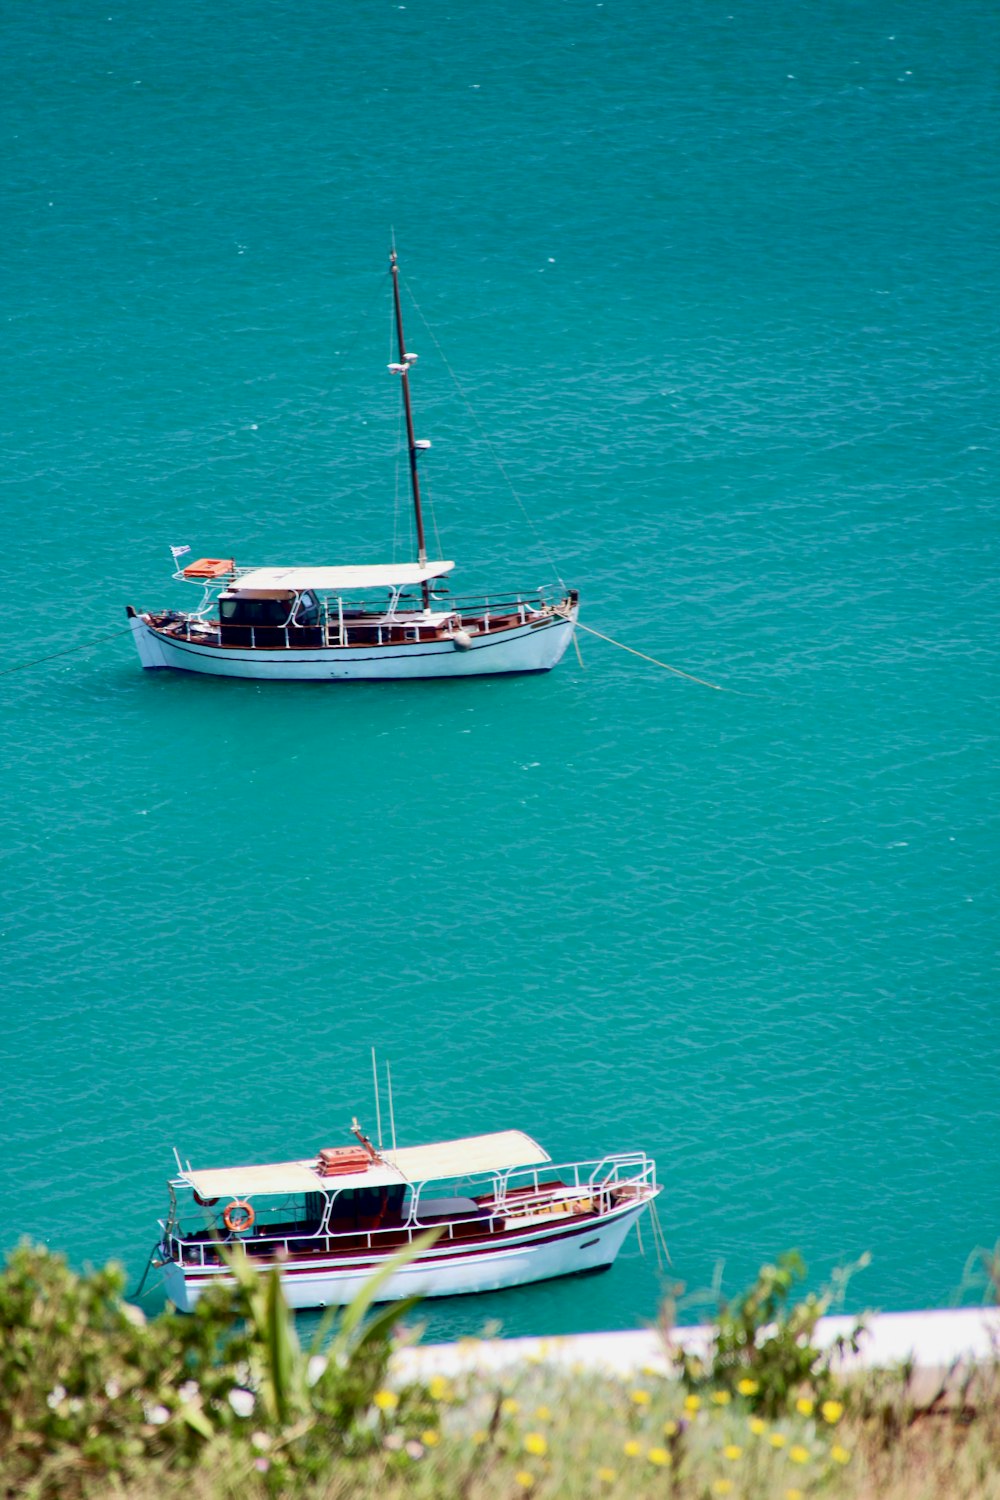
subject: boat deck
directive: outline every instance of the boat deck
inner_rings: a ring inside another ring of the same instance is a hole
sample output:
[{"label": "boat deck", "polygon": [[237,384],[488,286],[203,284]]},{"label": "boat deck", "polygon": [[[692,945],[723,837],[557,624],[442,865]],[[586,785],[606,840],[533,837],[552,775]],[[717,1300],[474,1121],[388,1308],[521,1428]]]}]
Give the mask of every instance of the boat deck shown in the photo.
[{"label": "boat deck", "polygon": [[558,1179],[508,1191],[501,1205],[488,1196],[467,1200],[474,1206],[441,1219],[432,1213],[413,1222],[380,1223],[376,1217],[345,1230],[330,1229],[322,1234],[320,1224],[293,1222],[259,1226],[247,1234],[233,1234],[224,1240],[211,1228],[188,1236],[171,1236],[177,1262],[185,1267],[222,1264],[225,1250],[237,1242],[254,1261],[308,1263],[313,1260],[328,1260],[331,1255],[370,1262],[373,1256],[388,1256],[411,1242],[415,1236],[438,1226],[446,1239],[473,1250],[477,1245],[495,1245],[536,1225],[562,1221],[596,1222],[609,1212],[650,1194],[636,1183],[618,1183],[594,1194]]},{"label": "boat deck", "polygon": [[542,625],[562,616],[570,601],[554,606],[538,600],[505,601],[498,609],[490,609],[488,601],[479,601],[478,608],[429,611],[382,612],[348,608],[341,613],[329,611],[319,623],[255,626],[222,624],[219,618],[170,610],[146,613],[145,620],[154,631],[168,638],[208,647],[271,650],[297,650],[412,645],[430,642],[453,642],[458,631],[471,637],[498,634],[521,627]]}]

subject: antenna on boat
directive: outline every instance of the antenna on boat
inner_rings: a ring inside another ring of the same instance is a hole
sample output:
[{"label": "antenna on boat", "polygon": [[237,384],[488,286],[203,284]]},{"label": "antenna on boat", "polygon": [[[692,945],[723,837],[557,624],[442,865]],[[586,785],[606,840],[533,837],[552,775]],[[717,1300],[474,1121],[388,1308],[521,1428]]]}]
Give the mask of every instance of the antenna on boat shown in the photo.
[{"label": "antenna on boat", "polygon": [[[410,367],[418,359],[414,353],[407,353],[403,329],[397,257],[393,230],[390,257],[390,270],[392,278],[395,320],[398,349],[398,363],[389,365],[390,372],[399,375],[401,380],[409,456],[411,483],[418,549],[418,565],[422,567],[427,564],[427,557],[418,474],[417,455],[420,446],[415,439],[408,379]],[[425,580],[422,584],[423,604],[426,611],[429,607],[429,585]]]},{"label": "antenna on boat", "polygon": [[392,1150],[396,1152],[396,1134],[394,1120],[393,1101],[390,1063],[386,1063],[387,1084],[389,1108],[390,1128],[392,1143]]},{"label": "antenna on boat", "polygon": [[379,1150],[381,1151],[383,1146],[379,1088],[375,1047],[371,1048],[372,1057],[373,1077],[374,1084],[376,1117],[377,1133]]},{"label": "antenna on boat", "polygon": [[178,1152],[176,1146],[172,1147],[179,1173],[183,1173],[184,1170],[182,1162]]}]

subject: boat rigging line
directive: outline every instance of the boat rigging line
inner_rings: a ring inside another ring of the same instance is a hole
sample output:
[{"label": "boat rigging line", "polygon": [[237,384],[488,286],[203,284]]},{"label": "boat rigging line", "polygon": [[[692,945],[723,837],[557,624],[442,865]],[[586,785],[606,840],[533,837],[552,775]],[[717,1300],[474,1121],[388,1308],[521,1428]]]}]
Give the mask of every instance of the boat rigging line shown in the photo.
[{"label": "boat rigging line", "polygon": [[371,1050],[376,1116],[376,1128],[379,1150],[383,1150],[382,1124],[376,1056],[374,1045]]},{"label": "boat rigging line", "polygon": [[[376,1122],[379,1151],[383,1150],[382,1121],[380,1091],[376,1050],[372,1045],[371,1050],[376,1116]],[[391,1149],[395,1152],[396,1148],[396,1135],[390,1063],[386,1062],[386,1077],[391,1145]]]},{"label": "boat rigging line", "polygon": [[489,434],[483,427],[457,376],[415,297],[411,285],[404,279],[408,297],[433,343],[458,393],[524,517],[539,547],[561,588],[567,587],[553,559],[491,440]]}]

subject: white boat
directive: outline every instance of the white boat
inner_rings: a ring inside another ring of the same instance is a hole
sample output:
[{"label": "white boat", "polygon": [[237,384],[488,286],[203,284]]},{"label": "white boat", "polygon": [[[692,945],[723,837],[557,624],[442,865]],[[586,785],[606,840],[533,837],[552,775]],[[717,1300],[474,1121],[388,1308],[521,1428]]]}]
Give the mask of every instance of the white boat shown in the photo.
[{"label": "white boat", "polygon": [[[417,547],[417,561],[392,564],[274,567],[239,567],[232,558],[197,558],[174,572],[174,579],[198,585],[204,592],[196,610],[141,611],[126,609],[141,664],[146,669],[171,669],[237,678],[322,681],[458,677],[549,670],[559,662],[572,638],[578,611],[578,592],[563,588],[522,590],[505,588],[488,595],[453,597],[444,581],[455,562],[427,558],[417,456],[431,444],[415,438],[409,380],[417,355],[407,352],[403,329],[396,251],[390,257],[398,360],[387,367],[401,382]],[[173,548],[175,567],[190,547]]]},{"label": "white boat", "polygon": [[169,1299],[181,1310],[190,1310],[207,1287],[234,1281],[226,1259],[235,1249],[259,1267],[280,1264],[287,1301],[294,1309],[346,1304],[380,1266],[432,1226],[440,1230],[439,1239],[390,1278],[381,1294],[388,1300],[413,1294],[430,1297],[490,1291],[610,1267],[632,1225],[659,1194],[654,1162],[641,1152],[616,1153],[594,1160],[557,1164],[530,1136],[515,1130],[392,1150],[376,1148],[353,1122],[358,1145],[320,1151],[315,1158],[275,1164],[192,1171],[189,1163],[170,1183],[171,1205],[157,1253]]}]

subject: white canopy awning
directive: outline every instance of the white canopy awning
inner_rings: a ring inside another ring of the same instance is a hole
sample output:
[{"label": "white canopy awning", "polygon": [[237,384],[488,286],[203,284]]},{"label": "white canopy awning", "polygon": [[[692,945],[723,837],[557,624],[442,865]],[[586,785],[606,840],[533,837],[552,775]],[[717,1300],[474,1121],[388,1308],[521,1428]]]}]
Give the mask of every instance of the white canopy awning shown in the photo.
[{"label": "white canopy awning", "polygon": [[337,593],[369,588],[391,588],[418,585],[444,575],[454,568],[454,561],[431,561],[424,564],[354,565],[330,567],[295,567],[255,569],[243,575],[229,586],[229,591],[237,594],[246,589],[286,589],[299,591],[307,589]]},{"label": "white canopy awning", "polygon": [[412,1183],[464,1176],[468,1174],[495,1172],[551,1161],[549,1154],[531,1138],[522,1132],[512,1130],[502,1132],[383,1152],[383,1159],[397,1168],[402,1176]]},{"label": "white canopy awning", "polygon": [[367,1171],[322,1178],[315,1170],[315,1161],[294,1162],[183,1172],[180,1177],[203,1198],[209,1198],[299,1195],[318,1191],[327,1192],[343,1188],[380,1187],[403,1183],[404,1179],[398,1169],[381,1162],[373,1164]]},{"label": "white canopy awning", "polygon": [[366,1171],[327,1177],[320,1176],[315,1169],[315,1160],[183,1172],[179,1177],[204,1199],[294,1195],[408,1183],[415,1184],[546,1163],[552,1159],[540,1145],[523,1132],[513,1130],[384,1152]]}]

